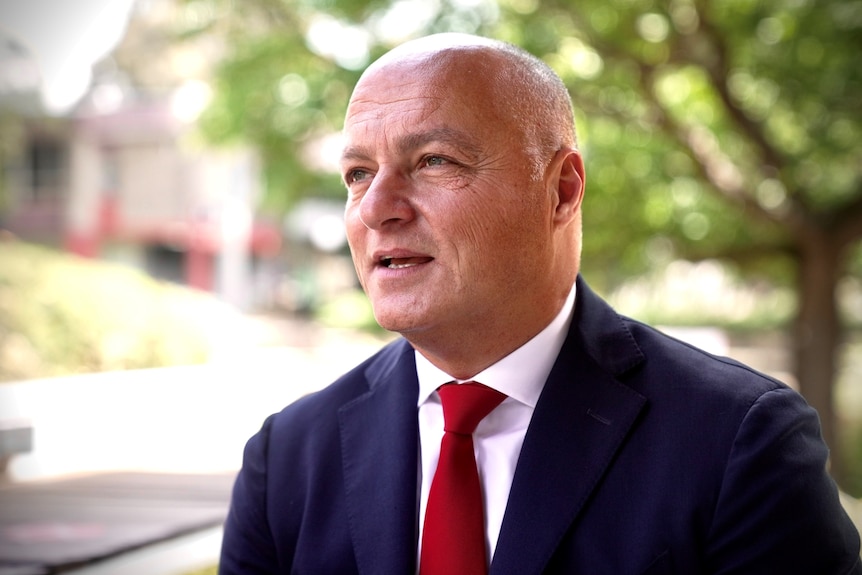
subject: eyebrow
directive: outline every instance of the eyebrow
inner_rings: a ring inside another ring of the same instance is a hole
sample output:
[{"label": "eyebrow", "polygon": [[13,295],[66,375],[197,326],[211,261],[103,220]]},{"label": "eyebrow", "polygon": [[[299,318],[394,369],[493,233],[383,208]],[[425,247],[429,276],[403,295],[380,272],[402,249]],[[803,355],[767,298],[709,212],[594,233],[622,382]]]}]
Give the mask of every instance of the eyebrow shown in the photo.
[{"label": "eyebrow", "polygon": [[[442,127],[422,132],[407,134],[396,142],[396,150],[400,153],[407,153],[420,148],[430,143],[441,143],[453,147],[466,154],[472,159],[477,159],[480,155],[480,147],[472,136],[462,131],[446,127]],[[344,149],[340,160],[370,160],[372,155],[366,146],[349,146]]]}]

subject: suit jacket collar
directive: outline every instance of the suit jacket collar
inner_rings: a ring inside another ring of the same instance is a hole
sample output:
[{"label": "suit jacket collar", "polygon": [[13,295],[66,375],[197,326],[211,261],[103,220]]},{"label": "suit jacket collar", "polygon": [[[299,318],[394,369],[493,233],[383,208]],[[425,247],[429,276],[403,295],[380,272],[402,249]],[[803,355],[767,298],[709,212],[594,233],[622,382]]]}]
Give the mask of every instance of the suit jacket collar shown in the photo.
[{"label": "suit jacket collar", "polygon": [[418,502],[417,486],[418,470],[418,435],[417,406],[418,384],[413,350],[406,341],[401,340],[386,348],[367,364],[365,371],[368,391],[342,407],[339,412],[345,492],[350,528],[358,570],[364,575],[415,572]]},{"label": "suit jacket collar", "polygon": [[542,572],[564,534],[572,526],[631,430],[646,401],[643,396],[620,382],[619,378],[642,363],[644,356],[621,318],[579,278],[576,305],[569,335],[544,388],[523,444],[490,572],[491,575],[525,575]]},{"label": "suit jacket collar", "polygon": [[[542,572],[564,533],[569,529],[598,485],[618,449],[624,442],[646,401],[644,397],[622,383],[619,379],[642,363],[645,358],[622,319],[579,278],[576,304],[570,332],[541,395],[523,445],[491,569],[491,575],[525,575]],[[358,570],[364,575],[414,572],[418,532],[418,436],[417,407],[418,386],[413,348],[401,339],[370,359],[364,370],[368,391],[340,408],[341,445],[348,516]]]}]

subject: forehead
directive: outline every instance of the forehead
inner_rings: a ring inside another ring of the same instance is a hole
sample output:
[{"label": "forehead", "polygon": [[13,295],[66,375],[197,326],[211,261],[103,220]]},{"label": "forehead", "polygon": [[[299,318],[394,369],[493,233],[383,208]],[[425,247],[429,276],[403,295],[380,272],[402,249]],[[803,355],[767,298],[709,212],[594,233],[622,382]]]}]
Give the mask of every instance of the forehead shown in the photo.
[{"label": "forehead", "polygon": [[361,78],[350,101],[345,121],[344,132],[349,146],[359,141],[390,139],[413,133],[430,133],[451,138],[456,133],[475,134],[482,137],[489,136],[501,125],[494,102],[495,97],[491,88],[492,75],[484,68],[471,65],[471,58],[423,58],[397,61],[372,70]]}]

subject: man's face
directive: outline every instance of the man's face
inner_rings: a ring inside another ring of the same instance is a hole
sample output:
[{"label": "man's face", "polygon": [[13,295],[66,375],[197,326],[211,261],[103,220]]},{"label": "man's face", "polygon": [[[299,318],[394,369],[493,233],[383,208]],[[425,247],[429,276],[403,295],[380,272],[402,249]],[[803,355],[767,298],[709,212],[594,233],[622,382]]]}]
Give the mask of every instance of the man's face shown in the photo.
[{"label": "man's face", "polygon": [[345,148],[340,167],[349,192],[346,208],[347,234],[358,276],[372,303],[376,318],[383,327],[406,335],[458,338],[458,334],[475,332],[477,325],[504,327],[530,306],[541,306],[552,269],[553,201],[547,187],[524,151],[523,133],[499,107],[491,104],[490,82],[479,73],[467,76],[454,65],[437,62],[412,65],[395,62],[366,76],[355,89],[345,120]]}]

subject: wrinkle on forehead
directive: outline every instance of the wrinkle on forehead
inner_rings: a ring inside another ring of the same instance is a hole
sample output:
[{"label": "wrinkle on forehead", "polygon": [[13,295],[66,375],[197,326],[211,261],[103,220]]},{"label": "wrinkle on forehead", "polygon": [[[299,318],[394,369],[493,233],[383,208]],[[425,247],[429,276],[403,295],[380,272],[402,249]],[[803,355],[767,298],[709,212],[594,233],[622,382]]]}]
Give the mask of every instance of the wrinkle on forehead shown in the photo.
[{"label": "wrinkle on forehead", "polygon": [[450,95],[434,88],[434,84],[438,83],[433,74],[418,74],[410,67],[397,70],[385,70],[364,78],[355,90],[348,107],[344,125],[344,134],[349,142],[352,137],[365,138],[362,134],[368,131],[384,137],[396,124],[408,131],[413,131],[413,127],[422,125],[442,107]]},{"label": "wrinkle on forehead", "polygon": [[[457,149],[471,160],[478,163],[482,156],[482,148],[472,135],[466,132],[448,127],[441,127],[421,132],[408,132],[396,139],[393,143],[396,152],[400,154],[408,154],[430,144],[443,144]],[[342,160],[362,160],[369,159],[373,154],[366,146],[358,145],[347,145],[342,154]]]},{"label": "wrinkle on forehead", "polygon": [[442,98],[428,95],[408,96],[385,99],[378,97],[384,91],[370,89],[366,95],[357,90],[349,105],[345,120],[345,125],[360,123],[371,120],[383,119],[389,112],[386,106],[395,106],[401,104],[405,106],[402,110],[407,113],[416,113],[436,110],[442,105]]}]

